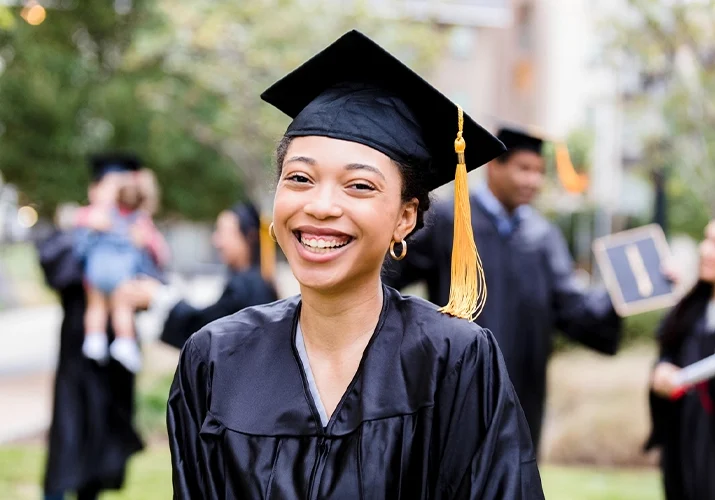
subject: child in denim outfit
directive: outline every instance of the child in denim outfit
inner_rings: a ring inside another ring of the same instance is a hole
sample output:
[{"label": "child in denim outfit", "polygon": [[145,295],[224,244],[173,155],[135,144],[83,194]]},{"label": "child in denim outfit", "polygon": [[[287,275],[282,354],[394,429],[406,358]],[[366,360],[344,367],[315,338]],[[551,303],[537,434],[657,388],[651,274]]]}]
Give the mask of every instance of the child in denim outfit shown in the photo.
[{"label": "child in denim outfit", "polygon": [[[162,280],[162,268],[166,262],[166,244],[151,220],[151,215],[156,208],[156,183],[150,171],[143,170],[134,174],[117,176],[99,202],[84,209],[78,214],[77,225],[84,229],[76,241],[76,250],[84,265],[87,294],[87,308],[85,316],[85,339],[83,345],[83,354],[89,358],[104,362],[108,353],[130,371],[136,373],[141,369],[141,354],[134,330],[134,307],[129,303],[125,303],[113,293],[123,282],[143,276]],[[108,316],[111,317],[116,339],[108,346],[106,327]]]}]

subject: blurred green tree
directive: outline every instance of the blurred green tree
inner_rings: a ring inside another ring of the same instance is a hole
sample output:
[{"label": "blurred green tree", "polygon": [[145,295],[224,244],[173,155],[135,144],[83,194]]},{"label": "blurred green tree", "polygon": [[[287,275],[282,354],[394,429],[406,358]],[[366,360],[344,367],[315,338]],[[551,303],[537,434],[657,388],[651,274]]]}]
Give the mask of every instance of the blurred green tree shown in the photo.
[{"label": "blurred green tree", "polygon": [[704,223],[715,214],[715,101],[715,0],[627,0],[618,15],[605,23],[608,62],[623,70],[625,75],[636,75],[636,83],[625,92],[624,99],[629,119],[638,126],[642,140],[640,164],[650,175],[665,175],[668,179],[667,191],[669,195],[668,219],[673,230],[701,238]]},{"label": "blurred green tree", "polygon": [[237,2],[233,0],[198,0],[180,5],[175,2],[166,2],[166,10],[181,36],[167,43],[166,49],[172,68],[197,78],[201,83],[223,97],[216,127],[201,130],[206,140],[216,145],[237,164],[247,185],[264,209],[270,205],[275,170],[272,162],[274,149],[289,122],[288,118],[259,99],[260,92],[348,30],[359,29],[373,38],[421,73],[427,73],[435,60],[444,51],[446,38],[439,27],[425,23],[415,23],[380,15],[358,1],[332,1],[264,0],[249,2]]},{"label": "blurred green tree", "polygon": [[288,119],[259,100],[260,91],[346,30],[357,26],[422,70],[427,69],[442,48],[439,28],[376,16],[354,3],[294,0],[258,0],[246,3],[224,0],[181,2],[143,0],[104,2],[84,0],[55,1],[42,24],[32,25],[24,20],[19,7],[0,14],[0,169],[7,181],[19,185],[27,201],[47,215],[62,201],[84,200],[88,176],[85,160],[87,153],[105,149],[130,149],[139,152],[161,181],[164,216],[210,219],[221,209],[248,193],[266,207],[272,183],[271,153]]},{"label": "blurred green tree", "polygon": [[[171,28],[151,0],[103,2],[84,1],[55,1],[40,24],[31,24],[32,20],[22,8],[12,9],[13,22],[0,33],[0,56],[4,70],[0,77],[0,168],[7,181],[19,185],[26,202],[35,204],[42,213],[51,213],[59,202],[85,199],[88,174],[85,158],[88,153],[104,150],[133,150],[141,155],[147,165],[155,170],[162,185],[166,210],[196,217],[207,217],[215,213],[217,203],[225,205],[233,201],[240,186],[229,159],[196,138],[191,128],[195,124],[212,125],[219,98],[190,79],[164,71],[164,54],[142,54],[131,59],[137,40],[171,34]],[[175,93],[165,95],[165,109],[160,107],[149,91],[172,85]],[[212,196],[189,196],[198,184]]]}]

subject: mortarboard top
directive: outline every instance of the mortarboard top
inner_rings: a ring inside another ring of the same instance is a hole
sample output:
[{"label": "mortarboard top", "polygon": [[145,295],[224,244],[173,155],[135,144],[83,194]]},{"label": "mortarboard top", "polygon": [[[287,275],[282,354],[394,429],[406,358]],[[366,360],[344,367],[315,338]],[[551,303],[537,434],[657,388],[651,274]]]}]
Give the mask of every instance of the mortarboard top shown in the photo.
[{"label": "mortarboard top", "polygon": [[262,99],[294,119],[286,131],[287,137],[322,136],[359,143],[380,151],[395,161],[428,171],[423,186],[430,191],[455,180],[455,207],[451,286],[449,303],[440,311],[463,318],[474,319],[482,309],[486,298],[485,278],[473,237],[466,172],[491,161],[505,152],[505,146],[430,84],[392,55],[360,32],[352,30],[270,87],[261,95]]},{"label": "mortarboard top", "polygon": [[661,227],[655,223],[609,235],[596,239],[593,243],[593,251],[616,312],[623,317],[673,306],[678,299],[675,286],[662,272],[662,263],[670,254],[668,245]]},{"label": "mortarboard top", "polygon": [[107,174],[113,172],[117,172],[136,171],[140,169],[141,165],[140,159],[135,155],[128,153],[104,153],[92,155],[89,160],[93,181],[98,181]]},{"label": "mortarboard top", "polygon": [[508,128],[504,127],[499,130],[496,137],[506,146],[507,151],[524,150],[531,151],[541,155],[544,141],[542,137],[528,131],[514,128]]},{"label": "mortarboard top", "polygon": [[[262,94],[261,98],[294,119],[286,134],[290,136],[319,135],[361,143],[380,151],[392,159],[404,163],[423,166],[429,170],[427,189],[432,190],[455,179],[455,152],[453,146],[457,130],[458,107],[426,81],[388,52],[360,32],[352,30],[273,85]],[[503,144],[464,113],[464,137],[468,145],[465,151],[467,168],[473,169],[488,162],[505,151]]]}]

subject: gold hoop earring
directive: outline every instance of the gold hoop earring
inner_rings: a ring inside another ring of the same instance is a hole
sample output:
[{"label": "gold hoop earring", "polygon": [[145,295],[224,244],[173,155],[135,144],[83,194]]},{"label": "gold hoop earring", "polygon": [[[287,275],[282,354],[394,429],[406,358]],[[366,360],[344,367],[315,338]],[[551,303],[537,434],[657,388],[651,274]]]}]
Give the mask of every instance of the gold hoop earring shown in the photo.
[{"label": "gold hoop earring", "polygon": [[[392,258],[397,261],[404,259],[407,253],[407,244],[404,240],[397,242],[393,239],[390,244],[389,251]],[[394,250],[395,243],[401,243],[402,247],[402,250],[399,256],[397,256]]]},{"label": "gold hoop earring", "polygon": [[275,233],[274,224],[272,223],[270,223],[268,230],[270,238],[275,242],[277,242],[277,239]]}]

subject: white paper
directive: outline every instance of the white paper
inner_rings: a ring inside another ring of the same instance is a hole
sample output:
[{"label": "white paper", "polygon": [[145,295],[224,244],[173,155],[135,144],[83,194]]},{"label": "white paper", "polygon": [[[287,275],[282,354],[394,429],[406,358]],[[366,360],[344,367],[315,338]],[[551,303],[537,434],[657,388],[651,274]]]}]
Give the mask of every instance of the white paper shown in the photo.
[{"label": "white paper", "polygon": [[714,354],[688,366],[681,369],[677,377],[677,383],[679,387],[686,387],[694,385],[698,383],[715,377],[715,354]]}]

